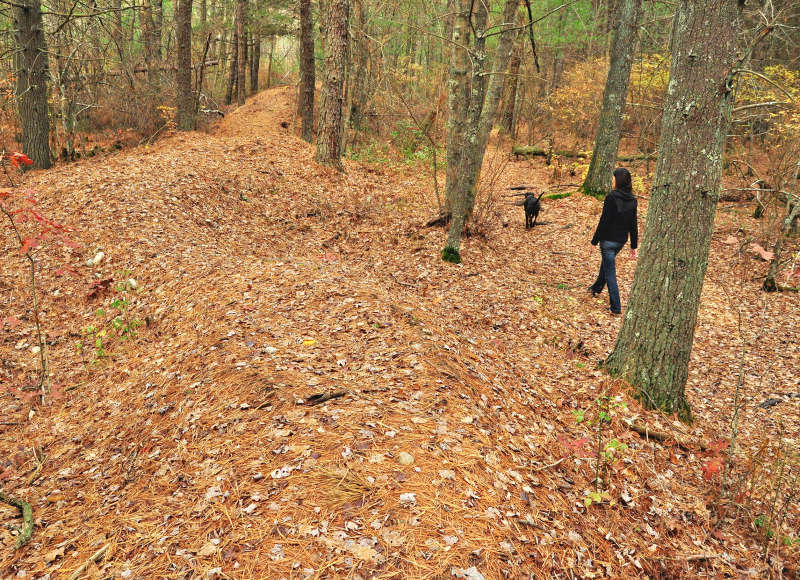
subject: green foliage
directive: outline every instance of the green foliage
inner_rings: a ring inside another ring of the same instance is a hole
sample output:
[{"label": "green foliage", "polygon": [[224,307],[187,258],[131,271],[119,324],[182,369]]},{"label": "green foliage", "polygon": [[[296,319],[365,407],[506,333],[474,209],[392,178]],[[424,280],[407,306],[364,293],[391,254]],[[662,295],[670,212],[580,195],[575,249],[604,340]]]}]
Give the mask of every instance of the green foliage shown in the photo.
[{"label": "green foliage", "polygon": [[549,194],[544,196],[544,199],[548,199],[555,200],[567,198],[571,196],[575,192],[561,192],[563,193],[559,193]]},{"label": "green foliage", "polygon": [[[127,270],[120,270],[115,273],[116,277],[121,280],[114,288],[115,293],[108,300],[107,307],[98,307],[94,312],[94,316],[98,319],[97,323],[88,325],[81,330],[82,339],[76,342],[76,348],[80,354],[91,353],[90,363],[94,364],[108,356],[110,347],[117,340],[131,340],[137,338],[137,329],[142,326],[142,322],[137,318],[131,316],[129,311],[132,296],[139,286],[129,278],[131,273]],[[113,316],[108,319],[109,312]]]}]

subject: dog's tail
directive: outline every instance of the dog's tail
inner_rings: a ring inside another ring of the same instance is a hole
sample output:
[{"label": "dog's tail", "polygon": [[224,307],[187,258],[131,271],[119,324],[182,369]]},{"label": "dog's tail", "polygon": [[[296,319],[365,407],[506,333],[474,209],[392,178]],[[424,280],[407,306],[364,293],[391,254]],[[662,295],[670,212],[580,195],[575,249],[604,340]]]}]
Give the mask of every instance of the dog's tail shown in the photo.
[{"label": "dog's tail", "polygon": [[537,202],[538,201],[544,196],[546,192],[544,191],[543,190],[537,198]]}]

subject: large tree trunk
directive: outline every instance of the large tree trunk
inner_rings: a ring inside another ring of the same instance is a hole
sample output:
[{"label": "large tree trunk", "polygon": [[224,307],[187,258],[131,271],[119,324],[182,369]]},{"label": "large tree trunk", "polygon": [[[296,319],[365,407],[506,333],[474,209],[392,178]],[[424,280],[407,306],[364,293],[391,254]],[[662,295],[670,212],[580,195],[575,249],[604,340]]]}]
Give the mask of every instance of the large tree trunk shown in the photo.
[{"label": "large tree trunk", "polygon": [[237,0],[236,9],[236,30],[238,39],[237,46],[237,62],[238,66],[237,75],[237,103],[240,107],[245,104],[246,96],[246,64],[247,38],[245,32],[245,4],[246,0]]},{"label": "large tree trunk", "polygon": [[621,375],[632,384],[646,406],[677,414],[687,421],[691,416],[684,392],[717,202],[719,197],[723,146],[729,125],[732,97],[730,85],[736,56],[736,40],[742,6],[739,0],[680,0],[673,23],[670,80],[665,98],[658,163],[652,189],[640,260],[637,266],[629,303],[615,347],[607,362],[610,372]]},{"label": "large tree trunk", "polygon": [[42,22],[41,6],[39,0],[20,0],[14,5],[15,37],[19,53],[15,58],[17,73],[16,93],[19,112],[22,124],[23,152],[34,162],[36,168],[50,168],[52,163],[49,141],[50,129],[48,111],[48,59]]},{"label": "large tree trunk", "polygon": [[[474,206],[476,186],[482,165],[491,130],[494,124],[503,86],[503,81],[513,47],[514,35],[512,31],[519,0],[506,0],[500,34],[487,87],[486,58],[483,39],[476,39],[476,50],[472,58],[472,76],[469,109],[466,115],[467,120],[462,143],[448,143],[448,152],[453,146],[462,148],[460,164],[453,184],[448,183],[448,194],[450,194],[450,186],[454,187],[452,214],[448,236],[442,256],[447,261],[460,262],[460,243],[464,226],[471,215]],[[471,0],[465,0],[461,6],[469,8]],[[455,19],[463,21],[463,14],[458,14]]]},{"label": "large tree trunk", "polygon": [[180,130],[188,131],[195,129],[195,109],[191,83],[192,77],[191,50],[191,28],[192,0],[179,0],[176,13],[177,61],[176,81],[177,89],[177,123]]},{"label": "large tree trunk", "polygon": [[313,31],[313,23],[311,15],[310,0],[300,0],[299,6],[300,18],[300,83],[298,105],[298,113],[301,119],[301,132],[303,140],[311,143],[313,139],[313,129],[315,82],[314,40]]},{"label": "large tree trunk", "polygon": [[348,48],[348,30],[349,0],[330,0],[327,12],[327,28],[325,46],[326,51],[324,91],[320,110],[320,126],[318,135],[316,160],[321,163],[331,164],[341,171],[342,139],[342,113],[344,81]]},{"label": "large tree trunk", "polygon": [[597,130],[595,145],[589,169],[582,189],[589,194],[603,194],[609,191],[612,171],[615,167],[621,135],[622,119],[625,107],[641,9],[641,0],[621,0],[620,12],[616,18],[610,57],[610,63]]}]

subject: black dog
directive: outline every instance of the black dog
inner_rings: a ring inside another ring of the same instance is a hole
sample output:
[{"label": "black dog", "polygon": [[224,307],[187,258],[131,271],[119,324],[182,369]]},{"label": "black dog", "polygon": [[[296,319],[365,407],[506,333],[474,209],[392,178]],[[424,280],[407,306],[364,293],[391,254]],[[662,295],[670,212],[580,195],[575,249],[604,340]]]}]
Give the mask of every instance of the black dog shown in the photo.
[{"label": "black dog", "polygon": [[540,199],[544,195],[543,191],[537,198],[533,192],[526,192],[523,204],[525,212],[526,225],[526,229],[534,227],[541,209]]}]

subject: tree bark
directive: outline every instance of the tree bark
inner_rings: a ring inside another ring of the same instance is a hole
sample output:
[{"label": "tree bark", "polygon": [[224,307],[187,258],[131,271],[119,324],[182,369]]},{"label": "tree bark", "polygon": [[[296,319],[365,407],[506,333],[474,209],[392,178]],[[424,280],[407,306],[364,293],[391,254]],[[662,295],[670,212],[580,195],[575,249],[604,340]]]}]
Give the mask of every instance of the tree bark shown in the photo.
[{"label": "tree bark", "polygon": [[[250,69],[251,73],[250,80],[250,90],[251,94],[257,93],[259,89],[259,72],[261,56],[261,39],[254,34],[253,38],[252,57],[250,63]],[[271,63],[272,53],[270,53],[270,57],[268,69],[271,69]],[[270,40],[273,47],[274,43],[274,37],[271,37]],[[268,77],[271,72],[271,70],[268,70]],[[269,80],[268,82],[267,88],[269,88]]]},{"label": "tree bark", "polygon": [[177,122],[179,130],[188,131],[195,129],[196,121],[195,109],[191,83],[192,68],[191,59],[191,28],[192,0],[178,0],[176,15],[177,67],[176,74],[177,96]]},{"label": "tree bark", "polygon": [[521,63],[521,58],[524,44],[520,42],[515,44],[509,64],[508,74],[505,79],[502,101],[503,101],[503,106],[500,124],[502,130],[509,135],[513,135],[516,115],[516,109],[517,89],[519,82],[519,74]]},{"label": "tree bark", "polygon": [[636,270],[629,303],[615,347],[607,361],[608,370],[629,380],[646,406],[678,414],[684,421],[692,418],[685,396],[685,385],[716,208],[719,197],[723,146],[729,125],[732,99],[730,84],[736,59],[736,43],[742,4],[739,0],[680,0],[673,22],[670,79],[665,99],[658,159],[640,257]]},{"label": "tree bark", "polygon": [[[455,146],[463,149],[458,170],[453,185],[454,190],[452,212],[448,236],[442,256],[447,261],[460,262],[460,243],[464,226],[471,215],[474,206],[476,186],[491,131],[494,124],[503,86],[503,81],[513,47],[514,35],[512,31],[519,0],[506,0],[502,18],[501,31],[496,49],[491,74],[486,82],[486,57],[483,39],[478,38],[475,43],[476,49],[472,56],[472,76],[466,127],[462,142],[448,143],[448,151]],[[465,0],[462,6],[468,8],[472,3]],[[456,20],[463,19],[463,15],[457,15]]]},{"label": "tree bark", "polygon": [[235,29],[234,31],[232,42],[232,48],[229,75],[225,99],[225,104],[229,106],[232,102],[233,96],[233,90],[237,83],[238,67],[238,35]]},{"label": "tree bark", "polygon": [[238,66],[237,75],[237,103],[240,107],[245,104],[246,96],[246,61],[247,39],[245,32],[245,4],[246,0],[237,0],[236,9],[236,30],[238,39],[237,46],[237,62]]},{"label": "tree bark", "polygon": [[451,216],[454,208],[458,186],[459,171],[463,150],[461,146],[465,137],[470,94],[468,73],[470,64],[468,44],[470,36],[470,16],[469,7],[464,0],[452,0],[452,38],[448,85],[448,110],[447,161],[445,195],[445,215]]},{"label": "tree bark", "polygon": [[48,111],[48,90],[47,81],[49,74],[48,58],[42,21],[40,0],[20,0],[14,6],[15,38],[19,53],[15,57],[17,73],[16,94],[22,126],[22,140],[23,152],[34,162],[34,166],[40,168],[50,168],[52,163],[49,141],[50,127]]},{"label": "tree bark", "polygon": [[610,63],[597,130],[595,145],[590,165],[583,187],[584,192],[595,195],[607,193],[610,189],[611,175],[615,167],[621,135],[622,119],[624,113],[634,52],[638,30],[642,0],[622,0],[619,8],[620,12],[615,22],[610,58]]},{"label": "tree bark", "polygon": [[315,88],[315,72],[313,22],[311,15],[310,0],[299,0],[300,22],[300,84],[298,104],[298,113],[301,119],[301,131],[302,139],[310,143],[313,141],[314,100]]},{"label": "tree bark", "polygon": [[316,160],[321,163],[329,164],[340,170],[344,169],[341,164],[342,146],[342,111],[348,39],[349,0],[329,0],[327,19],[325,70],[324,90],[320,111],[320,126],[318,135]]}]

